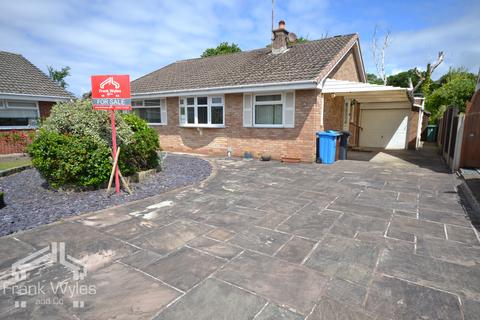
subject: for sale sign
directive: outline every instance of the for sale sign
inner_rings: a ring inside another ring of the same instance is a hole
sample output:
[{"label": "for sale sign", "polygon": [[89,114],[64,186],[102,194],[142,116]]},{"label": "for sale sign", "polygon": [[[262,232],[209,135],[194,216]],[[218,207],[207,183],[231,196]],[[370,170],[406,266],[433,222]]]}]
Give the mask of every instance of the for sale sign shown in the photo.
[{"label": "for sale sign", "polygon": [[130,84],[129,75],[95,75],[91,77],[92,89],[92,100],[94,109],[105,110],[131,110],[131,105]]}]

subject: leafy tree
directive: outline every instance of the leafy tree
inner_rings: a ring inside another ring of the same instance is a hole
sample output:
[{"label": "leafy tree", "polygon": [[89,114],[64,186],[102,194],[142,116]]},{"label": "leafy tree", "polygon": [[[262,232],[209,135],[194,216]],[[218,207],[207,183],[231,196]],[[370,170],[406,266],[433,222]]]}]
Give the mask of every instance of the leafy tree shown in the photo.
[{"label": "leafy tree", "polygon": [[371,84],[374,84],[383,85],[383,80],[378,77],[375,74],[371,73],[367,73],[367,82]]},{"label": "leafy tree", "polygon": [[64,89],[68,87],[68,85],[65,80],[66,77],[70,76],[70,69],[72,69],[68,66],[64,67],[63,68],[59,70],[55,70],[52,66],[47,66],[50,80],[51,79],[60,86]]},{"label": "leafy tree", "polygon": [[398,73],[397,74],[388,76],[387,80],[387,84],[393,86],[407,88],[409,87],[409,77],[412,81],[413,86],[414,86],[419,82],[420,78],[418,74],[413,70],[415,69],[410,69],[410,70]]},{"label": "leafy tree", "polygon": [[238,46],[238,45],[234,43],[230,44],[227,42],[222,42],[215,48],[208,48],[203,52],[201,56],[202,58],[207,57],[221,55],[239,52],[241,52],[241,50]]},{"label": "leafy tree", "polygon": [[301,36],[299,37],[298,37],[296,42],[297,44],[301,43],[305,43],[311,41],[306,37]]},{"label": "leafy tree", "polygon": [[462,69],[451,69],[451,70],[439,80],[444,83],[441,87],[435,89],[432,93],[428,95],[425,103],[427,110],[432,111],[431,121],[436,122],[441,116],[446,107],[453,105],[457,106],[460,112],[465,112],[466,102],[470,100],[474,92],[476,84],[476,80],[474,75]]}]

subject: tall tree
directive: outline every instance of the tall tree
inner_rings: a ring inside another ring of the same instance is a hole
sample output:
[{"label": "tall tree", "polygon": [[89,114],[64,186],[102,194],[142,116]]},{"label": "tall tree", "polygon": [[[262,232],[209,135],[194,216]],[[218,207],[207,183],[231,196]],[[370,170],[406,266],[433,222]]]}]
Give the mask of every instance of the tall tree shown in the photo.
[{"label": "tall tree", "polygon": [[213,48],[208,48],[202,53],[201,57],[207,57],[220,55],[233,53],[240,52],[241,52],[241,50],[238,46],[238,45],[234,43],[230,44],[227,42],[221,42],[217,47]]},{"label": "tall tree", "polygon": [[66,77],[70,76],[70,69],[72,69],[68,66],[64,67],[59,70],[54,69],[52,66],[47,66],[50,80],[51,79],[60,86],[64,89],[68,87],[68,85],[65,80]]},{"label": "tall tree", "polygon": [[448,73],[440,78],[443,83],[443,85],[433,91],[427,96],[425,104],[426,108],[432,113],[431,119],[434,123],[441,116],[446,107],[453,105],[457,106],[460,112],[465,112],[466,102],[470,100],[475,90],[476,80],[475,75],[469,72],[465,72],[465,70],[451,69]]},{"label": "tall tree", "polygon": [[410,84],[410,80],[411,80],[413,85],[415,85],[419,82],[420,78],[417,74],[414,69],[409,69],[411,70],[401,72],[394,75],[391,75],[387,77],[387,84],[393,86],[407,88],[409,88]]},{"label": "tall tree", "polygon": [[414,70],[417,75],[420,79],[418,83],[414,86],[413,91],[413,92],[417,92],[418,89],[421,88],[421,90],[425,96],[429,94],[431,92],[430,87],[432,85],[432,81],[431,76],[435,70],[444,60],[444,55],[443,51],[440,51],[439,53],[436,61],[432,63],[427,63],[427,67],[425,72],[420,72],[416,67]]},{"label": "tall tree", "polygon": [[378,77],[377,76],[376,74],[372,73],[368,73],[366,74],[367,78],[367,82],[371,84],[376,84],[380,85],[383,84],[383,80]]},{"label": "tall tree", "polygon": [[390,34],[391,34],[389,30],[387,30],[381,41],[381,45],[379,44],[379,40],[377,35],[378,27],[379,26],[375,26],[372,38],[371,49],[373,59],[376,69],[378,77],[382,80],[384,85],[388,84],[387,83],[387,78],[385,64],[386,52],[391,43]]}]

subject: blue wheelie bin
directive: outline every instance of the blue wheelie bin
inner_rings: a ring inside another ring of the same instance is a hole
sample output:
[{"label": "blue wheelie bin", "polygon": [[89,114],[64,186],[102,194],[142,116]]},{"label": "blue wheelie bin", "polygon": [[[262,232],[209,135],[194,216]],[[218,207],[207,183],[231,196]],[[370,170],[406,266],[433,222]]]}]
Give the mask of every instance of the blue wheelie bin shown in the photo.
[{"label": "blue wheelie bin", "polygon": [[336,158],[336,152],[337,138],[343,134],[337,131],[329,130],[330,131],[320,132],[316,132],[317,138],[317,162],[325,164],[331,164],[335,162]]}]

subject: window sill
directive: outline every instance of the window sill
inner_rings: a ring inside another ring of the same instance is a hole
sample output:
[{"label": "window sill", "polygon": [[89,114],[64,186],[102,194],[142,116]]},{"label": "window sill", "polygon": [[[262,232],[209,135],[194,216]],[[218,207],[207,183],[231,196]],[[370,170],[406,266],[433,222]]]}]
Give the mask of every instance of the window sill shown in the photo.
[{"label": "window sill", "polygon": [[0,131],[3,130],[34,130],[38,129],[38,127],[28,126],[0,126]]},{"label": "window sill", "polygon": [[168,124],[164,123],[147,123],[147,125],[152,126],[165,126]]},{"label": "window sill", "polygon": [[253,128],[266,128],[274,129],[283,128],[287,128],[283,125],[253,125]]},{"label": "window sill", "polygon": [[211,128],[215,129],[222,128],[226,128],[226,126],[224,125],[219,125],[199,124],[192,124],[188,125],[179,125],[179,127],[186,128]]}]

